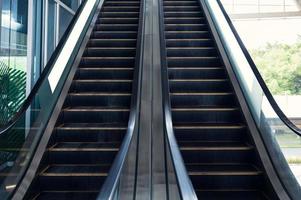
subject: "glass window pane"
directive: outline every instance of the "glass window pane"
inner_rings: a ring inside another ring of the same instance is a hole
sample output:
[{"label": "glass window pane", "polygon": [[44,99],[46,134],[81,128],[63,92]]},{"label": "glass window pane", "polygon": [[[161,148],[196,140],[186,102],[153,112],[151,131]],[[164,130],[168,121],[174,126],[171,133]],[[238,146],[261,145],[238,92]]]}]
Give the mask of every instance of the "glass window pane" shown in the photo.
[{"label": "glass window pane", "polygon": [[[56,2],[53,0],[49,0],[48,3],[48,9],[47,26],[47,48],[47,61],[48,61],[52,54],[56,46],[55,41],[56,27],[55,29],[56,19]],[[46,63],[45,64],[46,66]]]},{"label": "glass window pane", "polygon": [[75,11],[77,10],[78,6],[78,0],[61,0],[62,2]]},{"label": "glass window pane", "polygon": [[59,22],[59,39],[61,39],[61,38],[65,32],[69,24],[73,17],[73,15],[62,7],[60,5]]},{"label": "glass window pane", "polygon": [[21,1],[15,0],[8,0],[4,1],[0,1],[0,24],[1,28],[0,33],[0,126],[6,123],[15,113],[19,109],[25,98],[27,61],[27,29],[28,1],[26,0]]}]

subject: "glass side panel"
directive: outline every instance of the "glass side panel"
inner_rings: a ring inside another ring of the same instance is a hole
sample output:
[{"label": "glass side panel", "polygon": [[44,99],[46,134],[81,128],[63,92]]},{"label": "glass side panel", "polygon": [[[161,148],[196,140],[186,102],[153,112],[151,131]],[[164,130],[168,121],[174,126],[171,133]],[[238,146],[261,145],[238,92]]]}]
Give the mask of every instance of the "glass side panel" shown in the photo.
[{"label": "glass side panel", "polygon": [[[277,103],[286,115],[297,127],[301,128],[301,55],[301,21],[300,2],[295,0],[275,1],[262,0],[258,6],[261,13],[278,13],[273,15],[261,15],[251,10],[246,9],[240,12],[241,16],[236,16],[234,12],[229,5],[229,1],[221,0],[222,4],[227,5],[226,9],[235,27],[242,39],[244,43],[269,89],[272,93]],[[266,98],[262,98],[261,103],[266,117],[273,122],[273,130],[277,139],[290,166],[297,176],[298,180],[301,181],[301,148],[300,137],[289,134],[287,128],[280,128],[281,122],[278,121],[274,111],[269,108]],[[230,5],[236,8],[240,3]]]},{"label": "glass side panel", "polygon": [[[259,129],[264,140],[274,144],[266,147],[273,158],[273,162],[279,162],[281,158],[286,159],[286,166],[292,170],[289,172],[278,170],[279,175],[284,174],[283,181],[285,182],[288,177],[286,175],[292,173],[296,179],[291,179],[291,181],[299,181],[299,185],[301,181],[301,138],[288,128],[275,112],[273,108],[267,99],[258,81],[240,47],[219,6],[216,1],[212,1],[206,0],[206,4],[209,9],[214,22],[222,41],[233,69],[239,82],[252,114],[258,128]],[[296,110],[300,108],[300,103],[293,106]],[[255,35],[260,39],[261,33]],[[295,99],[291,101],[301,102]],[[276,168],[280,166],[275,163]],[[274,71],[278,69],[274,67]]]},{"label": "glass side panel", "polygon": [[[258,68],[258,69],[278,104],[284,112],[297,126],[301,127],[301,107],[298,105],[301,100],[301,25],[301,2],[296,0],[274,1],[267,0],[255,1],[252,2],[257,5],[260,13],[253,10],[251,4],[245,4],[241,1],[230,2],[226,0],[221,0],[222,4],[225,5],[226,10],[230,17],[236,29],[239,33],[245,45],[252,57]],[[246,5],[246,9],[239,9],[242,4]],[[236,15],[238,9],[241,15]]]}]

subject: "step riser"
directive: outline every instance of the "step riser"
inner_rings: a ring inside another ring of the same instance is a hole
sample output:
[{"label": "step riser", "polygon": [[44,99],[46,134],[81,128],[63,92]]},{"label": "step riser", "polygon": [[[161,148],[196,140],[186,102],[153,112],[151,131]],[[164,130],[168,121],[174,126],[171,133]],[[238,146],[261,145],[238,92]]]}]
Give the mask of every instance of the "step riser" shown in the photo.
[{"label": "step riser", "polygon": [[[96,40],[96,39],[88,42],[88,47],[136,47],[136,41],[134,40],[116,40],[118,39],[112,40]],[[121,29],[124,27],[113,27],[117,29]],[[110,29],[107,31],[111,31]]]},{"label": "step riser", "polygon": [[98,58],[92,59],[84,59],[84,57],[81,61],[81,65],[94,66],[117,66],[115,67],[122,66],[128,66],[126,67],[134,66],[135,64],[135,59],[130,58],[128,59],[113,58],[105,59]]},{"label": "step riser", "polygon": [[107,131],[95,130],[56,130],[55,133],[56,140],[59,142],[121,142],[125,134],[126,130],[122,131],[112,130]]},{"label": "step riser", "polygon": [[237,175],[233,176],[229,175],[221,175],[213,176],[210,175],[206,176],[190,176],[191,179],[195,188],[210,189],[218,189],[222,188],[225,190],[231,190],[239,188],[244,189],[254,189],[258,188],[263,181],[261,176],[257,175],[249,175],[245,176],[241,175]]},{"label": "step riser", "polygon": [[198,41],[188,40],[166,40],[166,43],[167,47],[213,47],[214,45],[213,41],[211,40],[202,40]]},{"label": "step riser", "polygon": [[132,87],[132,83],[131,82],[127,83],[112,83],[114,82],[108,83],[96,83],[90,82],[92,83],[86,82],[74,82],[71,87],[71,91],[76,92],[131,92]]},{"label": "step riser", "polygon": [[117,12],[115,13],[122,12],[139,12],[139,6],[132,6],[128,7],[124,6],[112,6],[108,7],[106,5],[103,9],[104,12]]},{"label": "step riser", "polygon": [[114,1],[108,2],[109,1],[105,2],[104,6],[106,7],[107,6],[117,6],[124,7],[135,6],[139,6],[140,4],[140,2],[139,1],[133,2],[112,2]]},{"label": "step riser", "polygon": [[139,20],[138,18],[130,18],[125,19],[119,18],[121,19],[117,18],[108,18],[110,19],[104,18],[99,18],[96,23],[96,24],[101,26],[103,24],[110,24],[114,23],[119,24],[137,24]]},{"label": "step riser", "polygon": [[167,56],[170,57],[213,57],[218,56],[216,49],[211,48],[209,49],[203,48],[205,49],[192,48],[190,49],[167,49]]},{"label": "step riser", "polygon": [[89,106],[108,107],[128,107],[130,106],[131,96],[89,96],[69,95],[66,100],[65,103],[65,107],[80,106]]},{"label": "step riser", "polygon": [[195,6],[190,7],[182,6],[164,6],[164,11],[167,12],[172,12],[179,11],[184,12],[195,11],[199,11],[199,7]]},{"label": "step riser", "polygon": [[139,13],[135,12],[102,12],[100,15],[100,17],[110,17],[114,18],[113,17],[117,18],[128,17],[126,18],[131,17],[139,17]]},{"label": "step riser", "polygon": [[208,32],[202,32],[194,33],[192,32],[188,33],[190,32],[185,33],[181,32],[176,32],[174,33],[166,33],[166,39],[192,39],[205,38],[209,38],[210,36]]},{"label": "step riser", "polygon": [[84,56],[99,57],[135,57],[136,51],[135,49],[104,49],[106,48],[99,49],[94,48],[85,50]]},{"label": "step riser", "polygon": [[163,5],[166,6],[196,6],[199,4],[196,2],[178,2],[174,1],[176,2],[164,2]]},{"label": "step riser", "polygon": [[197,12],[165,12],[164,16],[167,17],[203,17],[203,15],[201,13]]},{"label": "step riser", "polygon": [[125,68],[123,69],[133,68],[133,66],[123,66],[125,65],[117,66],[113,65],[115,66],[104,66],[94,65],[96,66],[90,65],[92,66],[86,65],[80,65],[78,69],[81,70],[79,69],[83,69],[87,70],[85,69],[89,68],[89,70],[95,68],[93,69],[98,70],[98,68],[107,68],[105,69],[111,68],[115,70],[117,69],[115,68]]},{"label": "step riser", "polygon": [[179,23],[184,24],[202,24],[206,22],[204,18],[191,19],[179,18],[169,19],[171,18],[165,18],[165,24],[181,24]]},{"label": "step riser", "polygon": [[244,129],[202,129],[198,130],[192,129],[188,129],[182,130],[184,129],[178,130],[180,129],[174,129],[174,132],[177,139],[177,141],[234,141],[232,142],[239,141],[243,141],[245,138],[246,130]]},{"label": "step riser", "polygon": [[232,123],[241,122],[242,120],[240,111],[212,111],[208,112],[204,111],[172,111],[172,117],[174,122],[176,123],[180,122],[195,123]]},{"label": "step riser", "polygon": [[194,67],[212,67],[221,66],[221,63],[219,59],[217,58],[196,58],[186,59],[184,60],[180,58],[172,58],[174,59],[169,59],[167,60],[169,68],[170,67],[181,67],[185,66]]},{"label": "step riser", "polygon": [[228,150],[222,149],[224,150],[205,150],[201,151],[197,150],[181,150],[182,155],[185,163],[252,163],[252,160],[254,160],[254,153],[250,150]]},{"label": "step riser", "polygon": [[231,90],[230,85],[229,83],[221,81],[218,82],[210,81],[206,83],[207,82],[177,82],[171,81],[169,82],[170,88],[170,92],[228,92]]},{"label": "step riser", "polygon": [[165,31],[208,31],[208,26],[206,25],[197,25],[193,26],[189,25],[183,25],[179,26],[175,25],[165,25]]},{"label": "step riser", "polygon": [[125,70],[100,70],[102,69],[98,70],[97,69],[93,70],[79,70],[76,75],[76,78],[79,80],[86,80],[90,79],[94,80],[97,79],[101,80],[105,79],[105,80],[109,79],[120,80],[132,80],[133,76],[133,70],[123,69]]},{"label": "step riser", "polygon": [[234,106],[235,104],[235,99],[233,95],[208,95],[192,96],[184,95],[186,96],[171,95],[171,105],[173,108],[176,107],[184,107],[188,105],[190,107],[212,106]]},{"label": "step riser", "polygon": [[117,151],[54,151],[48,152],[48,157],[50,165],[51,164],[111,164],[113,161],[117,153]]},{"label": "step riser", "polygon": [[93,112],[89,111],[63,111],[61,115],[64,122],[66,123],[70,122],[71,123],[107,123],[122,122],[127,121],[129,116],[129,112],[122,112],[96,111]]},{"label": "step riser", "polygon": [[169,79],[223,79],[226,77],[225,72],[223,69],[182,69],[184,70],[178,69],[169,69]]},{"label": "step riser", "polygon": [[130,33],[124,32],[98,32],[96,31],[92,33],[91,36],[92,39],[102,38],[105,39],[136,39],[137,37],[137,33],[134,31]]}]

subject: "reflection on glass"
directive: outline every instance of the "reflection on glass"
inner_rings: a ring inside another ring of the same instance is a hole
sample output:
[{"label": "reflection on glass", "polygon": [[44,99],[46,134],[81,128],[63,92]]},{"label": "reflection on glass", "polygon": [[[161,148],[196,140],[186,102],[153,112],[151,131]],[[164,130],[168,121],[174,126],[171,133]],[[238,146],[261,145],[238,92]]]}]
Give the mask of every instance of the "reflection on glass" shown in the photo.
[{"label": "reflection on glass", "polygon": [[[0,54],[0,128],[9,121],[19,109],[25,99],[26,95],[27,55],[27,38],[28,4],[28,0],[17,1],[19,0],[6,0],[4,1],[0,1]],[[14,187],[14,181],[10,181],[14,178],[13,173],[10,173],[15,162],[19,152],[26,151],[22,146],[25,140],[25,132],[24,128],[17,128],[18,127],[24,127],[25,122],[25,118],[21,117],[16,125],[15,129],[11,130],[10,133],[4,135],[0,135],[0,199],[5,198],[6,192]],[[11,179],[4,183],[3,176],[10,174]],[[20,159],[20,165],[23,163]]]},{"label": "reflection on glass", "polygon": [[[43,58],[40,54],[49,58],[55,49],[58,42],[59,32],[58,25],[58,4],[53,0],[48,0],[47,8],[42,6],[41,1],[34,1],[31,13],[29,14],[32,21],[28,22],[28,0],[0,0],[0,82],[0,128],[7,127],[7,123],[19,109],[25,99],[25,91],[31,88],[26,88],[26,78],[32,76],[39,76],[39,73],[35,74],[37,68],[41,68],[42,64],[36,64],[35,61]],[[22,178],[30,162],[40,138],[43,135],[45,124],[49,119],[53,107],[59,94],[59,89],[53,92],[49,89],[49,83],[47,78],[41,80],[39,88],[29,106],[14,122],[6,131],[0,133],[0,199],[9,199],[11,195]],[[61,26],[60,34],[64,33],[74,14],[67,15],[61,7],[60,28]],[[61,82],[65,82],[66,76],[66,72],[61,78]],[[43,48],[40,52],[40,48],[36,49],[36,46],[42,46],[43,43]],[[27,33],[32,32],[30,36],[27,42]],[[31,47],[32,51],[26,52]],[[33,30],[28,32],[29,27]],[[30,67],[27,63],[32,63]]]},{"label": "reflection on glass", "polygon": [[57,46],[66,30],[79,6],[79,1],[77,0],[48,0],[48,4],[47,4],[45,9],[47,10],[47,16],[45,16],[46,22],[46,26],[44,27],[45,31],[44,33],[45,43],[44,49],[45,55],[44,66],[46,65],[56,47]]},{"label": "reflection on glass", "polygon": [[27,6],[28,4],[26,0],[22,1],[12,0],[8,0],[4,1],[0,1],[0,22],[1,26],[0,39],[0,126],[4,124],[11,119],[11,118],[19,108],[25,98],[26,83],[27,53]]}]

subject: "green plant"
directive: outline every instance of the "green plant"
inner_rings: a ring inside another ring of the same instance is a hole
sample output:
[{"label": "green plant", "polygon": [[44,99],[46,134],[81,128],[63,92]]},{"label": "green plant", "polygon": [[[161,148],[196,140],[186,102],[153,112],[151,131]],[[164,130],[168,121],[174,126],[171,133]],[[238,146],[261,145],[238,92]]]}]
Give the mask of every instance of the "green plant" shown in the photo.
[{"label": "green plant", "polygon": [[276,43],[272,44],[268,44],[263,48],[249,51],[251,54],[262,76],[266,82],[268,87],[274,95],[281,95],[285,94],[300,95],[301,93],[301,36],[295,43],[290,45],[286,44]]}]

